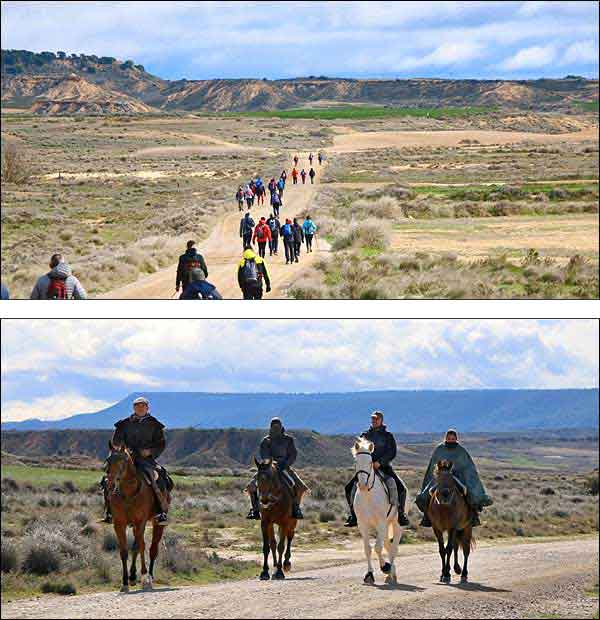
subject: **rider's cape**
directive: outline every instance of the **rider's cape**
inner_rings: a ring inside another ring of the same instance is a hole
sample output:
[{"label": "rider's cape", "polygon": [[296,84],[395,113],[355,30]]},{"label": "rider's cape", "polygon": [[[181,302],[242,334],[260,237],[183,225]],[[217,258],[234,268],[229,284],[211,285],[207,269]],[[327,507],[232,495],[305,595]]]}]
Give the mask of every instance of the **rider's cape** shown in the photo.
[{"label": "rider's cape", "polygon": [[490,505],[493,501],[487,494],[479,476],[476,466],[466,449],[459,444],[449,448],[445,443],[440,443],[433,452],[421,487],[421,491],[417,497],[417,505],[423,511],[427,507],[430,484],[432,480],[434,468],[440,460],[448,460],[454,464],[453,473],[467,487],[467,500],[471,506],[479,508]]}]

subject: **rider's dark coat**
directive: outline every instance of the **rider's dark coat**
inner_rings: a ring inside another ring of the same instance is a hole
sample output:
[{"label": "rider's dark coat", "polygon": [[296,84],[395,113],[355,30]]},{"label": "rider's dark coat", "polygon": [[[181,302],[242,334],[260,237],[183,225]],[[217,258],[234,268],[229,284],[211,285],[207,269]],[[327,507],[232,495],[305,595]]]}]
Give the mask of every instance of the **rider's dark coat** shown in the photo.
[{"label": "rider's dark coat", "polygon": [[[157,465],[156,460],[165,449],[166,441],[163,424],[150,414],[140,417],[132,415],[115,423],[115,429],[112,440],[113,444],[117,445],[124,444],[132,453],[136,466],[142,469],[154,469]],[[140,454],[144,449],[148,449],[152,452],[150,457],[145,457]]]},{"label": "rider's dark coat", "polygon": [[372,427],[360,434],[362,437],[374,443],[374,449],[372,455],[373,462],[379,462],[384,473],[391,468],[391,462],[396,456],[397,448],[395,439],[392,433],[388,431],[384,424],[379,427]]},{"label": "rider's dark coat", "polygon": [[293,437],[285,433],[285,429],[282,428],[281,434],[269,434],[264,437],[260,445],[259,453],[262,460],[272,459],[278,462],[282,470],[292,466],[298,456]]}]

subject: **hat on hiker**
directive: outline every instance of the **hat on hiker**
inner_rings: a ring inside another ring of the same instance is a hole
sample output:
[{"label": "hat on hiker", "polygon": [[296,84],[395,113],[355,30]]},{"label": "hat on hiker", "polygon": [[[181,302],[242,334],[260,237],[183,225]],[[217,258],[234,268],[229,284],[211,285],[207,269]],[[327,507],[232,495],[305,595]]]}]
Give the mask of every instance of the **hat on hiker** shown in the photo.
[{"label": "hat on hiker", "polygon": [[371,418],[375,418],[382,419],[384,418],[384,413],[378,410],[374,410],[371,415]]},{"label": "hat on hiker", "polygon": [[271,427],[275,425],[279,425],[282,426],[282,422],[280,418],[278,417],[273,417],[271,420],[270,425]]},{"label": "hat on hiker", "polygon": [[248,260],[254,259],[256,256],[254,252],[251,248],[248,248],[244,251],[243,256],[244,258]]},{"label": "hat on hiker", "polygon": [[286,224],[290,224],[292,223],[290,219],[288,218],[286,218]]},{"label": "hat on hiker", "polygon": [[135,406],[137,404],[144,404],[148,406],[149,406],[150,403],[149,402],[145,397],[137,397],[133,402],[133,406]]},{"label": "hat on hiker", "polygon": [[261,217],[260,222],[263,223],[267,220],[266,219],[265,217]]}]

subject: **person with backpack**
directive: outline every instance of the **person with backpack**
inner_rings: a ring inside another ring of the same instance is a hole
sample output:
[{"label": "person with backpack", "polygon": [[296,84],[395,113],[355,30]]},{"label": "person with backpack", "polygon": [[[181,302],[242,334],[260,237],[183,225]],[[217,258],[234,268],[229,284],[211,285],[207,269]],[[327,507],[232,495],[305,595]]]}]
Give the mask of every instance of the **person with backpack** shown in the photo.
[{"label": "person with backpack", "polygon": [[267,269],[263,259],[255,254],[251,248],[244,249],[243,257],[238,266],[238,283],[243,294],[243,299],[262,299],[263,293],[263,280],[265,284],[267,293],[271,291],[270,281]]},{"label": "person with backpack", "polygon": [[243,211],[244,199],[244,192],[242,186],[239,186],[235,196],[238,204],[238,207],[239,211]]},{"label": "person with backpack", "polygon": [[276,182],[274,178],[271,178],[270,183],[269,181],[268,187],[271,197],[277,190],[277,186]]},{"label": "person with backpack", "polygon": [[191,271],[189,284],[185,287],[180,296],[179,299],[184,300],[194,300],[198,299],[209,300],[222,300],[222,297],[214,285],[207,281],[203,269],[197,268]]},{"label": "person with backpack", "polygon": [[319,165],[321,165],[323,160],[324,160],[324,156],[321,151],[320,153],[319,151],[318,156]]},{"label": "person with backpack", "polygon": [[244,248],[248,247],[252,245],[252,236],[255,223],[251,216],[249,212],[246,212],[244,216],[240,222],[240,236],[242,239]]},{"label": "person with backpack", "polygon": [[282,198],[285,187],[285,180],[282,175],[278,181],[277,184],[277,188],[279,197]]},{"label": "person with backpack", "polygon": [[315,169],[311,167],[309,173],[311,184],[314,184],[314,179],[316,175]]},{"label": "person with backpack", "polygon": [[298,170],[294,167],[292,171],[293,184],[296,185],[298,182]]},{"label": "person with backpack", "polygon": [[304,234],[304,238],[306,243],[307,253],[312,252],[312,243],[314,235],[316,234],[317,228],[316,224],[311,219],[310,215],[307,215],[304,222],[302,226]]},{"label": "person with backpack", "polygon": [[309,155],[309,163],[312,168],[312,164],[314,156],[313,157],[312,151]]},{"label": "person with backpack", "polygon": [[266,250],[266,244],[272,240],[271,231],[269,227],[266,223],[265,217],[262,217],[260,220],[258,225],[254,228],[253,243],[255,240],[258,244],[259,252],[259,256],[264,259]]},{"label": "person with backpack", "polygon": [[297,166],[298,164],[299,159],[297,155],[295,155],[293,159],[294,163],[294,166]]},{"label": "person with backpack", "polygon": [[70,267],[64,260],[62,254],[54,254],[50,259],[49,265],[50,271],[39,278],[34,287],[29,299],[87,299],[87,295],[85,290],[77,278],[73,275]]},{"label": "person with backpack", "polygon": [[291,264],[294,260],[295,253],[294,252],[294,233],[291,220],[287,218],[285,224],[281,227],[280,234],[282,236],[284,244],[286,260],[286,264]]},{"label": "person with backpack", "polygon": [[279,217],[280,208],[282,205],[282,200],[280,196],[277,192],[276,192],[272,194],[271,199],[271,205],[273,210],[274,216]]},{"label": "person with backpack", "polygon": [[281,227],[279,220],[274,214],[271,214],[266,223],[269,227],[271,232],[271,239],[269,243],[270,256],[278,254],[278,244],[280,227]]},{"label": "person with backpack", "polygon": [[193,269],[202,269],[206,278],[208,275],[208,270],[204,259],[202,255],[198,253],[195,247],[195,241],[191,240],[186,243],[186,252],[179,257],[176,279],[176,292],[179,292],[180,285],[183,291],[190,281],[190,274]]},{"label": "person with backpack", "polygon": [[287,180],[287,173],[285,169],[284,169],[279,177],[283,179],[284,183],[285,184]]},{"label": "person with backpack", "polygon": [[300,175],[302,180],[302,184],[304,185],[306,181],[306,178],[307,174],[304,168],[303,168],[300,173]]},{"label": "person with backpack", "polygon": [[304,241],[304,235],[302,226],[298,222],[297,218],[294,218],[292,227],[294,236],[294,256],[295,262],[298,262],[301,246]]},{"label": "person with backpack", "polygon": [[264,197],[266,193],[266,190],[264,185],[261,181],[261,184],[256,186],[256,194],[257,202],[258,206],[264,205]]}]

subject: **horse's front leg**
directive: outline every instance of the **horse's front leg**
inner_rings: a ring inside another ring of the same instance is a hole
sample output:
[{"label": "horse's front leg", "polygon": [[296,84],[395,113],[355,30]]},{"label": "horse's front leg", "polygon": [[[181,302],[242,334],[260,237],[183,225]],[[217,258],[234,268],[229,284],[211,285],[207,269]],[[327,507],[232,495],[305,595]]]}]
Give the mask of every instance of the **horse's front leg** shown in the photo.
[{"label": "horse's front leg", "polygon": [[434,532],[438,542],[438,549],[441,560],[442,566],[442,570],[440,578],[440,582],[445,582],[445,575],[446,555],[444,541],[443,532],[439,530],[434,527]]},{"label": "horse's front leg", "polygon": [[368,570],[364,578],[364,583],[372,586],[375,582],[371,558],[371,553],[372,551],[369,538],[369,530],[368,526],[362,525],[359,521],[359,526],[361,534],[363,541],[364,550],[368,565]]},{"label": "horse's front leg", "polygon": [[268,560],[270,551],[270,546],[269,525],[266,521],[262,521],[261,526],[263,541],[263,569],[260,575],[260,580],[266,580],[270,579]]},{"label": "horse's front leg", "polygon": [[387,574],[391,568],[389,562],[385,562],[383,555],[383,550],[387,533],[387,524],[384,520],[383,524],[379,524],[376,529],[376,536],[375,551],[377,554],[379,561],[380,568],[383,572]]},{"label": "horse's front leg", "polygon": [[276,571],[272,578],[272,579],[276,580],[280,580],[285,578],[282,568],[283,559],[283,555],[285,547],[285,535],[284,537],[285,530],[284,526],[279,526],[279,540],[277,546]]},{"label": "horse's front leg", "polygon": [[128,552],[126,529],[126,524],[119,522],[114,522],[114,528],[118,541],[122,566],[122,584],[120,592],[129,592],[128,574],[127,570]]},{"label": "horse's front leg", "polygon": [[390,540],[387,534],[384,540],[384,544],[391,567],[388,575],[386,579],[386,583],[397,583],[397,576],[395,562],[398,552],[398,548],[401,536],[401,529],[395,518],[392,522],[392,526],[393,538]]}]

